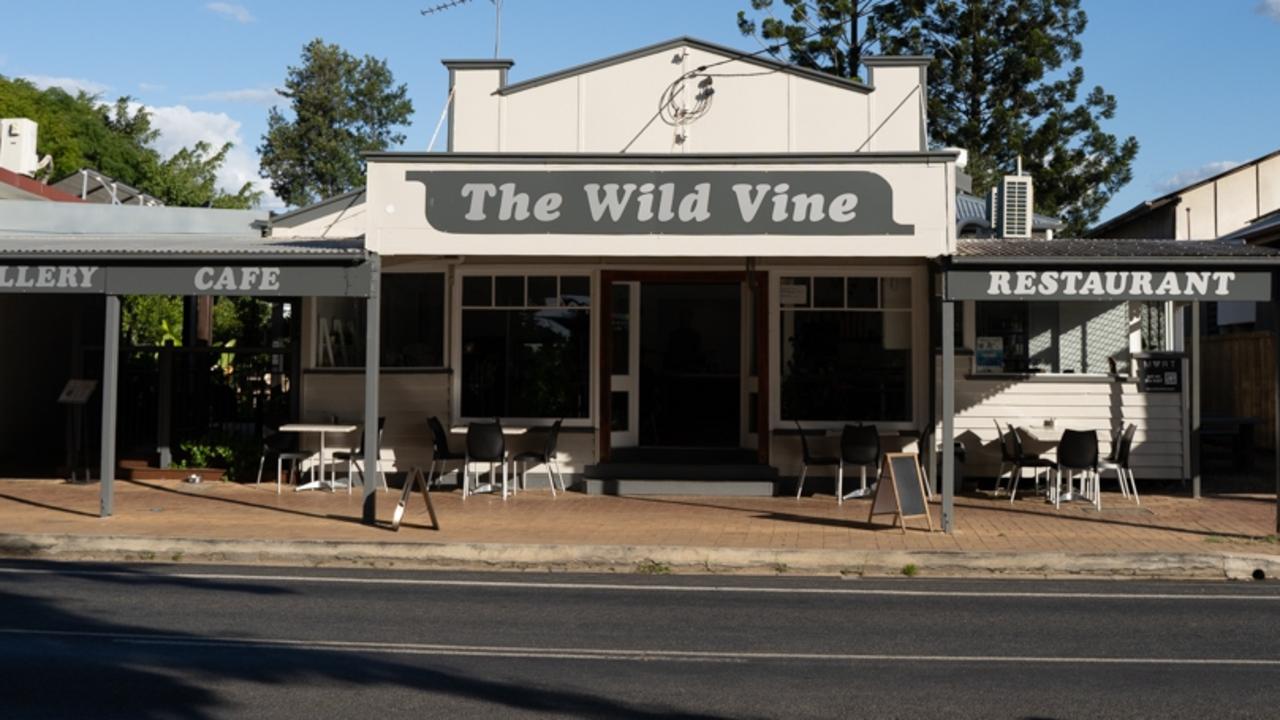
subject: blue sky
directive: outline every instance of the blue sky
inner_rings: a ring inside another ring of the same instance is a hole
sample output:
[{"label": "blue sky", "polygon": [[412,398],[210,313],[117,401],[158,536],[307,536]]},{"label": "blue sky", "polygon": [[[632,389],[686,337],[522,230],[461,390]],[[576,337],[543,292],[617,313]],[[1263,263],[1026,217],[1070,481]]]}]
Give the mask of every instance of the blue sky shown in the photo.
[{"label": "blue sky", "polygon": [[[477,0],[425,18],[418,11],[443,0],[300,1],[296,0],[136,0],[127,3],[55,2],[7,3],[0,19],[7,26],[6,44],[0,47],[0,74],[28,77],[38,82],[86,87],[111,98],[127,94],[152,107],[164,136],[159,149],[165,153],[200,139],[238,143],[224,175],[225,184],[256,177],[256,150],[276,88],[306,42],[318,36],[354,52],[386,58],[398,81],[407,83],[416,111],[405,148],[425,149],[447,93],[443,57],[492,57],[494,8],[488,0]],[[1107,127],[1116,134],[1137,136],[1142,146],[1132,182],[1111,202],[1103,218],[1218,169],[1280,149],[1280,53],[1280,0],[1083,0],[1091,22],[1083,38],[1086,85],[1100,84],[1119,98],[1118,116]],[[504,0],[502,54],[517,61],[510,77],[515,81],[683,34],[754,51],[759,45],[737,33],[735,15],[749,0]]]}]

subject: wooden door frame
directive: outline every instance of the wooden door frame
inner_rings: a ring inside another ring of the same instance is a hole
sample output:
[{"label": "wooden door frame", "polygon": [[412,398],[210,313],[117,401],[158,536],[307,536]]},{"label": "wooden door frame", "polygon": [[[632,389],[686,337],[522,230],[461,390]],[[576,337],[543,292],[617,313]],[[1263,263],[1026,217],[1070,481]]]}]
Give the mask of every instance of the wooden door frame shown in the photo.
[{"label": "wooden door frame", "polygon": [[[604,462],[609,459],[611,447],[612,337],[612,284],[616,282],[652,282],[726,284],[731,283],[747,283],[750,277],[754,276],[756,368],[757,386],[756,417],[757,451],[759,462],[768,464],[770,453],[769,412],[770,383],[768,302],[769,290],[768,271],[760,271],[604,270],[600,270],[599,294],[598,409],[598,462]],[[744,378],[750,376],[750,367],[740,368]]]}]

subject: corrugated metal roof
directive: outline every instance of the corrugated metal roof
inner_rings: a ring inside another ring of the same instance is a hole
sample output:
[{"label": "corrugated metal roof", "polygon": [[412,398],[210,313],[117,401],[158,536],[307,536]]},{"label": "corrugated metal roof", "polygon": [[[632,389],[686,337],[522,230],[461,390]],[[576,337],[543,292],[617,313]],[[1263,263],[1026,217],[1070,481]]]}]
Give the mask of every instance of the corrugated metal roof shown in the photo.
[{"label": "corrugated metal roof", "polygon": [[237,257],[264,259],[269,257],[296,260],[317,259],[362,258],[366,253],[362,238],[347,239],[293,238],[287,240],[257,239],[229,236],[181,234],[164,235],[146,234],[12,234],[0,233],[0,258],[67,258],[153,260]]},{"label": "corrugated metal roof", "polygon": [[961,263],[968,262],[1021,260],[1032,261],[1039,259],[1069,260],[1075,263],[1159,260],[1168,260],[1188,262],[1200,261],[1235,260],[1274,263],[1280,262],[1280,251],[1236,241],[1212,240],[1067,238],[1045,239],[985,239],[958,239],[954,260]]},{"label": "corrugated metal roof", "polygon": [[[957,228],[964,228],[967,224],[989,229],[993,226],[989,215],[987,201],[977,196],[962,192],[957,194],[956,200]],[[1059,229],[1064,224],[1059,219],[1033,212],[1033,230]]]}]

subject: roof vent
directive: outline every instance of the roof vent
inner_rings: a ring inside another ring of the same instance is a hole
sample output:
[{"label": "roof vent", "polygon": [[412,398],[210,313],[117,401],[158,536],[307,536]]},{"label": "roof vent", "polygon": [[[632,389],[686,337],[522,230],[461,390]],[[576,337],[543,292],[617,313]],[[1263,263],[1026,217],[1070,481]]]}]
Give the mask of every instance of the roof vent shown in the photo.
[{"label": "roof vent", "polygon": [[1021,158],[1019,158],[1017,174],[1004,176],[997,187],[992,188],[990,198],[991,216],[995,225],[994,229],[997,236],[1009,238],[1032,238],[1034,194],[1032,178],[1022,172]]}]

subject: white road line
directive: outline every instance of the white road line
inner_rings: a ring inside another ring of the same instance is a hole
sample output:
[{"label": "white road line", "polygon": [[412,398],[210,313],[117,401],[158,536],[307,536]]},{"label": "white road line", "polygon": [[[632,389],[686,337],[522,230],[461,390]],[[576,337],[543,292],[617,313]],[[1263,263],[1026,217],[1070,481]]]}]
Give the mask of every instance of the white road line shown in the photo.
[{"label": "white road line", "polygon": [[0,636],[23,636],[104,641],[123,644],[235,649],[273,649],[306,651],[412,655],[634,661],[721,662],[780,661],[835,662],[1007,663],[1193,666],[1247,666],[1280,667],[1280,658],[1198,658],[962,655],[809,653],[668,650],[615,648],[553,648],[415,643],[387,643],[259,638],[228,638],[0,628]]},{"label": "white road line", "polygon": [[1207,594],[1173,593],[1011,591],[990,591],[865,588],[764,587],[720,585],[637,584],[615,583],[395,578],[217,573],[140,573],[132,572],[0,567],[0,574],[23,575],[46,575],[125,578],[140,581],[174,579],[216,581],[380,585],[520,589],[621,591],[630,592],[720,593],[902,597],[1068,599],[1242,601],[1279,602],[1280,594]]}]

